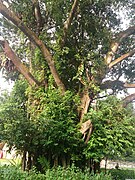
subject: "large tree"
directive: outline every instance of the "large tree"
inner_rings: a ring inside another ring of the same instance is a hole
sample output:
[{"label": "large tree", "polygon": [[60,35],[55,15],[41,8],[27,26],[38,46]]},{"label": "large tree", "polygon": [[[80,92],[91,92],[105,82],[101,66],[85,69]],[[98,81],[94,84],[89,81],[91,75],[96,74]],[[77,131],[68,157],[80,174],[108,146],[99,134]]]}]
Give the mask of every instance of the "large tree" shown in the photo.
[{"label": "large tree", "polygon": [[[0,43],[2,48],[1,59],[1,66],[5,71],[6,77],[14,80],[19,77],[16,71],[23,75],[31,87],[28,97],[28,113],[32,120],[37,116],[38,121],[43,115],[46,120],[48,115],[52,118],[54,110],[56,119],[62,118],[60,113],[56,114],[56,110],[62,113],[59,107],[58,109],[58,104],[62,104],[61,100],[64,101],[63,106],[68,107],[70,112],[74,111],[74,119],[68,110],[63,109],[63,113],[70,117],[76,124],[80,123],[80,132],[85,136],[84,140],[86,144],[89,140],[93,130],[93,124],[90,119],[85,119],[84,117],[92,106],[95,101],[108,93],[110,88],[112,94],[124,91],[128,88],[135,88],[134,80],[135,70],[134,55],[135,51],[134,46],[134,35],[135,31],[134,20],[134,6],[132,1],[128,0],[116,0],[112,1],[108,0],[84,0],[86,1],[78,0],[71,1],[57,0],[30,0],[25,0],[21,1],[13,0],[0,0],[1,26],[1,38]],[[124,30],[121,27],[121,19],[120,12],[124,11],[126,16],[130,19],[131,25]],[[123,107],[135,99],[135,93],[123,98]],[[70,109],[69,107],[67,95],[69,93]],[[51,99],[47,102],[47,95]],[[47,106],[51,109],[53,106],[53,110],[48,110]],[[52,103],[56,101],[56,106]],[[72,94],[72,101],[70,92]]]}]

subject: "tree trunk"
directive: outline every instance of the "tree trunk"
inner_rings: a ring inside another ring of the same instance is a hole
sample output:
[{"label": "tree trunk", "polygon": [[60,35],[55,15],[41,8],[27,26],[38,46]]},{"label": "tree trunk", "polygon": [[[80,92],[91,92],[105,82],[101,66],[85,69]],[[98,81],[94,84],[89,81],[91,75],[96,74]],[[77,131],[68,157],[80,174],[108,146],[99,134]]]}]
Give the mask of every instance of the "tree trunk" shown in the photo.
[{"label": "tree trunk", "polygon": [[22,162],[22,170],[25,171],[26,167],[26,151],[23,151]]},{"label": "tree trunk", "polygon": [[67,166],[66,159],[65,155],[63,155],[61,161],[62,161],[62,165],[65,169]]},{"label": "tree trunk", "polygon": [[94,160],[94,174],[99,173],[100,173],[100,161],[96,162]]},{"label": "tree trunk", "polygon": [[81,107],[80,105],[79,110],[80,122],[82,123],[84,116],[87,112],[89,107],[90,103],[91,100],[89,96],[88,89],[85,89],[82,96],[81,101]]},{"label": "tree trunk", "polygon": [[58,156],[56,155],[54,159],[54,167],[57,167],[58,165]]},{"label": "tree trunk", "polygon": [[32,167],[32,161],[31,157],[32,159],[31,153],[28,153],[28,155],[27,168],[28,172]]},{"label": "tree trunk", "polygon": [[67,166],[70,166],[71,164],[71,158],[68,154],[66,158],[67,158]]},{"label": "tree trunk", "polygon": [[107,160],[108,160],[106,156],[105,161],[105,172],[106,174],[107,166]]}]

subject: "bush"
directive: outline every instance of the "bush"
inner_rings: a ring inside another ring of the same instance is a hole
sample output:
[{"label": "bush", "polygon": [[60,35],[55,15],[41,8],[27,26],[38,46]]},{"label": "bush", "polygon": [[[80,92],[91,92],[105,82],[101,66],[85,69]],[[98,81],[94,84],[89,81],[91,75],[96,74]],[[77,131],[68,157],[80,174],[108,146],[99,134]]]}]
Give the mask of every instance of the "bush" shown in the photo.
[{"label": "bush", "polygon": [[125,170],[120,170],[112,169],[114,170],[110,170],[110,172],[112,176],[113,179],[119,180],[123,180],[123,178],[126,179],[135,179],[135,170],[127,170],[129,169]]},{"label": "bush", "polygon": [[95,174],[90,174],[88,170],[87,170],[84,172],[83,172],[78,168],[74,166],[73,166],[71,167],[70,167],[66,169],[62,168],[63,167],[58,167],[57,169],[47,170],[46,175],[46,180],[112,180],[111,176],[110,175],[106,175],[103,173],[98,174],[94,175]]},{"label": "bush", "polygon": [[18,167],[14,166],[8,166],[4,165],[6,166],[1,166],[0,169],[0,180],[25,180],[27,176],[27,173],[20,170]]},{"label": "bush", "polygon": [[13,166],[1,166],[0,169],[0,180],[34,180],[32,179],[37,180],[112,180],[111,176],[110,175],[106,175],[103,173],[95,175],[89,173],[89,171],[87,170],[84,172],[83,172],[78,168],[74,166],[70,167],[66,169],[65,169],[61,167],[56,168],[48,169],[45,174],[42,174],[33,170],[28,173],[29,172],[24,172],[17,167]]},{"label": "bush", "polygon": [[29,172],[23,171],[20,169],[18,168],[20,167],[12,166],[8,166],[4,165],[6,166],[0,166],[0,180],[34,180],[32,179],[37,180],[45,180],[45,175],[38,173],[37,173],[34,171],[33,170],[28,173]]}]

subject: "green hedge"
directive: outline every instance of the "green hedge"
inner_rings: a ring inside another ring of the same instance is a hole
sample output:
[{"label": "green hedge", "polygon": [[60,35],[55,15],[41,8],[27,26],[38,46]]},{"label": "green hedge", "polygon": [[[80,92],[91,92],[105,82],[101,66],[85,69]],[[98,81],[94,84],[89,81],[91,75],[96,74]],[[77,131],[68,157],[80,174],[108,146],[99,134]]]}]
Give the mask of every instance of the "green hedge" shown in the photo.
[{"label": "green hedge", "polygon": [[120,180],[131,179],[135,179],[135,170],[131,170],[127,169],[128,170],[121,169],[119,170],[113,169],[109,171],[111,174],[113,178],[113,179]]},{"label": "green hedge", "polygon": [[131,179],[135,179],[135,170],[117,170],[115,169],[109,170],[109,174],[106,174],[106,176],[103,172],[99,174],[94,175],[89,173],[88,169],[84,172],[83,172],[78,168],[74,166],[65,169],[61,167],[49,169],[44,173],[46,174],[42,174],[33,169],[29,173],[27,172],[22,171],[19,167],[8,165],[4,165],[6,166],[0,166],[0,180],[120,180]]},{"label": "green hedge", "polygon": [[104,173],[99,174],[95,175],[90,174],[88,171],[84,172],[83,173],[80,169],[73,166],[70,168],[65,169],[61,167],[50,169],[47,170],[45,174],[42,174],[37,172],[33,170],[28,173],[29,172],[24,172],[19,169],[18,167],[12,166],[1,166],[0,169],[0,180],[112,180],[111,176],[109,175],[104,175]]}]

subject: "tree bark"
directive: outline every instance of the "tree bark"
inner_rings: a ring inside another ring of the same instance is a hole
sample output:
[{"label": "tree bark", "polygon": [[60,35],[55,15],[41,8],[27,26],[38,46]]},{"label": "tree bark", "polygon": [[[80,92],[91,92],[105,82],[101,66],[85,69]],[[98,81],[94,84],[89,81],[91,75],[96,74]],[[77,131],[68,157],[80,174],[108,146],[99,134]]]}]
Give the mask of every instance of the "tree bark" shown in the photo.
[{"label": "tree bark", "polygon": [[90,105],[91,97],[90,99],[88,89],[85,89],[83,92],[81,100],[81,106],[80,104],[79,110],[80,122],[82,123],[84,116],[88,111],[89,105]]},{"label": "tree bark", "polygon": [[22,162],[22,170],[25,171],[26,167],[26,151],[23,151]]},{"label": "tree bark", "polygon": [[131,55],[135,54],[135,49],[131,51],[125,54],[124,54],[120,57],[116,59],[109,64],[109,69],[116,65],[116,64],[120,63],[120,62],[128,57],[133,56]]},{"label": "tree bark", "polygon": [[132,94],[128,96],[123,99],[123,107],[126,107],[127,105],[135,100],[135,93]]},{"label": "tree bark", "polygon": [[39,34],[42,29],[43,24],[43,20],[40,9],[39,1],[37,0],[32,0],[33,5],[34,9],[33,7],[34,10],[34,13],[37,24],[37,33]]},{"label": "tree bark", "polygon": [[23,64],[19,58],[18,56],[17,58],[17,56],[10,47],[7,41],[0,41],[1,46],[2,44],[3,50],[6,55],[13,63],[16,67],[19,72],[23,75],[31,86],[35,85],[39,86],[40,84],[33,76],[29,71],[27,67]]},{"label": "tree bark", "polygon": [[72,6],[71,10],[67,19],[64,24],[63,31],[63,36],[61,40],[61,47],[63,47],[65,43],[67,38],[67,34],[70,27],[75,13],[77,8],[78,2],[78,0],[74,0],[74,2]]},{"label": "tree bark", "polygon": [[58,158],[57,154],[54,158],[54,167],[57,167],[58,165]]},{"label": "tree bark", "polygon": [[112,89],[116,86],[123,89],[126,88],[135,88],[135,84],[123,82],[119,80],[113,80],[115,81],[108,80],[106,81],[102,84],[101,84],[100,88],[104,90],[105,89]]},{"label": "tree bark", "polygon": [[28,152],[28,156],[27,167],[28,172],[32,167],[32,158],[31,160],[32,156],[31,158],[31,154],[32,153]]},{"label": "tree bark", "polygon": [[61,159],[62,163],[62,165],[65,169],[67,167],[66,158],[64,154]]},{"label": "tree bark", "polygon": [[116,35],[118,36],[114,39],[112,41],[109,52],[107,53],[105,59],[106,65],[109,65],[112,61],[117,51],[119,46],[124,39],[129,36],[135,33],[135,26],[131,26],[133,27],[130,27],[124,31],[123,31]]}]

